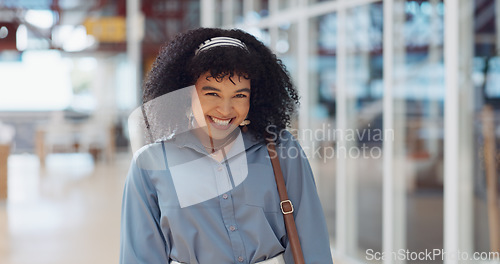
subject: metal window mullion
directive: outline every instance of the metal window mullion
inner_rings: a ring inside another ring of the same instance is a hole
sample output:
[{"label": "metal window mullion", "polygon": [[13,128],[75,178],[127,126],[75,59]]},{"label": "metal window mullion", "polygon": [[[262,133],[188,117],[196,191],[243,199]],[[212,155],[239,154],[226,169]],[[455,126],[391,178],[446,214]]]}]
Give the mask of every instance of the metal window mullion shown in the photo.
[{"label": "metal window mullion", "polygon": [[459,7],[459,44],[458,50],[460,55],[459,62],[460,77],[458,99],[458,117],[458,128],[459,156],[458,154],[459,163],[458,196],[460,197],[458,210],[460,215],[459,220],[458,227],[460,231],[458,245],[460,251],[472,254],[474,245],[474,204],[474,198],[473,191],[474,181],[473,177],[474,173],[474,127],[474,84],[471,77],[474,52],[474,2],[467,0],[461,0]]},{"label": "metal window mullion", "polygon": [[[393,0],[393,25],[398,28],[393,28],[393,55],[392,74],[393,78],[392,97],[393,106],[392,109],[394,138],[386,138],[385,141],[392,141],[393,148],[392,161],[392,174],[394,183],[393,196],[394,194],[393,207],[393,248],[396,253],[406,249],[407,231],[407,222],[406,218],[407,206],[407,197],[406,192],[409,191],[408,184],[408,172],[407,151],[406,140],[407,114],[406,99],[396,96],[395,92],[405,91],[407,74],[406,71],[406,43],[404,27],[406,20],[405,8],[407,0]],[[400,259],[397,263],[402,264],[408,261]]]},{"label": "metal window mullion", "polygon": [[141,55],[141,44],[144,34],[144,17],[141,11],[140,6],[140,0],[127,0],[126,5],[126,9],[128,10],[126,19],[127,33],[127,58],[130,71],[130,83],[133,84],[133,88],[137,91],[136,101],[138,106],[141,104],[142,92],[141,86],[142,80],[141,76],[142,76],[141,68],[140,67],[142,58]]},{"label": "metal window mullion", "polygon": [[[457,164],[459,164],[459,114],[459,81],[458,83],[459,73],[459,5],[459,1],[445,0],[445,22],[444,53],[445,77],[444,126],[444,224],[444,251],[451,254],[458,252],[459,248],[459,224],[460,220],[459,207],[459,181],[458,177],[459,173]],[[448,257],[444,259],[444,264],[455,264],[459,262],[454,258]]]},{"label": "metal window mullion", "polygon": [[[346,131],[347,127],[347,115],[346,66],[347,59],[346,38],[346,9],[338,10],[337,23],[337,79],[335,95],[336,103],[336,127],[337,131]],[[348,221],[348,212],[347,203],[349,202],[347,198],[347,158],[338,154],[336,161],[336,172],[337,176],[336,185],[336,206],[337,210],[336,215],[336,254],[338,258],[345,258],[347,255],[348,239]],[[346,148],[346,138],[341,136],[340,138],[336,138],[336,149]]]},{"label": "metal window mullion", "polygon": [[[394,128],[394,105],[393,88],[394,80],[393,76],[394,50],[393,40],[394,28],[393,18],[394,0],[387,0],[383,2],[383,12],[384,16],[383,29],[383,59],[384,63],[383,78],[384,85],[383,106],[383,130],[384,132]],[[394,174],[393,170],[394,150],[393,140],[384,140],[383,143],[383,252],[394,252],[394,202]],[[383,264],[393,264],[393,258],[385,258]]]},{"label": "metal window mullion", "polygon": [[230,28],[230,25],[234,23],[234,17],[235,13],[234,6],[234,1],[232,0],[222,0],[222,8],[224,12],[223,13],[223,22],[222,24],[228,28]]},{"label": "metal window mullion", "polygon": [[201,27],[214,27],[215,25],[215,0],[201,0],[200,5],[200,23]]},{"label": "metal window mullion", "polygon": [[245,21],[248,17],[248,13],[249,14],[254,11],[254,5],[253,0],[243,0],[243,16]]},{"label": "metal window mullion", "polygon": [[[296,37],[297,45],[297,79],[299,94],[301,97],[301,102],[299,110],[299,131],[304,131],[304,129],[311,129],[310,117],[311,113],[310,106],[311,105],[310,98],[310,93],[308,87],[308,71],[309,73],[308,64],[308,44],[309,38],[307,37],[308,33],[308,22],[307,18],[302,14],[299,18],[297,25],[297,33]],[[303,144],[305,153],[309,155],[312,153],[311,148],[311,144],[310,139],[306,139],[300,144]]]},{"label": "metal window mullion", "polygon": [[[276,53],[276,46],[279,35],[279,33],[278,24],[271,24],[270,26],[269,24],[270,43],[270,47],[272,51]],[[269,0],[269,16],[273,16],[279,13],[279,4],[278,0]]]}]

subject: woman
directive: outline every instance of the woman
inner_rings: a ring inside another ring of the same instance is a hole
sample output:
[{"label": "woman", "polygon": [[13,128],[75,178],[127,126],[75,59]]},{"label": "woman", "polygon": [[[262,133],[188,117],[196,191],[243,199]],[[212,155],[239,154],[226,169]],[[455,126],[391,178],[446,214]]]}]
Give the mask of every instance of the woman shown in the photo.
[{"label": "woman", "polygon": [[285,130],[298,103],[298,98],[285,67],[270,50],[252,36],[239,30],[227,30],[201,28],[180,35],[161,50],[145,83],[144,105],[140,111],[146,140],[143,147],[136,151],[127,179],[123,198],[120,263],[202,263],[213,264],[236,263],[294,263],[287,237],[272,167],[264,139],[269,138],[277,142],[276,153],[279,157],[289,196],[294,206],[294,215],[306,263],[332,263],[327,229],[310,166],[297,141]]}]

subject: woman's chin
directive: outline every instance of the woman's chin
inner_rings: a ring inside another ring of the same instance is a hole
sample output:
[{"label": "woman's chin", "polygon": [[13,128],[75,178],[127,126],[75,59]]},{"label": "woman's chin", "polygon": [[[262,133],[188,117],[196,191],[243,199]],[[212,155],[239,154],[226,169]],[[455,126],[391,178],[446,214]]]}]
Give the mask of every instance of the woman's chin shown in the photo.
[{"label": "woman's chin", "polygon": [[232,137],[239,133],[240,131],[240,127],[233,124],[228,125],[230,126],[225,127],[217,125],[218,124],[209,123],[208,126],[198,127],[197,131],[199,131],[197,133],[199,137],[208,139],[211,138],[214,140],[227,140],[228,137]]},{"label": "woman's chin", "polygon": [[239,128],[238,127],[230,126],[226,128],[222,129],[219,129],[213,126],[212,125],[210,130],[212,139],[219,140],[223,140],[237,132],[239,132]]}]

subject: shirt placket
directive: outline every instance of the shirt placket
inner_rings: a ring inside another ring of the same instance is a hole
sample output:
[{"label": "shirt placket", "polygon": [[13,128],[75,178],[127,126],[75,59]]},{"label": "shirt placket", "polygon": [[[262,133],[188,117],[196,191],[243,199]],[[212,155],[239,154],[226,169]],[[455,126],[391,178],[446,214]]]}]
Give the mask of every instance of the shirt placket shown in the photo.
[{"label": "shirt placket", "polygon": [[215,171],[217,186],[219,190],[229,190],[219,195],[219,199],[222,216],[223,221],[228,233],[230,239],[233,252],[235,260],[239,263],[248,263],[248,260],[244,257],[246,256],[243,241],[236,221],[232,193],[233,188],[231,179],[228,170],[229,165],[227,167],[223,164],[216,162],[217,164],[215,168]]}]

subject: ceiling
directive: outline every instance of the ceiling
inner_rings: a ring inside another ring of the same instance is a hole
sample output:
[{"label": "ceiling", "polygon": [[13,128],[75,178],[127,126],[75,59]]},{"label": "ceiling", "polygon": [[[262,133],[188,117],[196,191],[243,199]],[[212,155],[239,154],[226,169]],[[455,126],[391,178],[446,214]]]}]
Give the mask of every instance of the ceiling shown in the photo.
[{"label": "ceiling", "polygon": [[[121,24],[125,28],[126,6],[126,0],[0,0],[0,28],[5,27],[4,31],[9,29],[21,27],[26,29],[27,35],[31,43],[35,43],[32,47],[28,45],[28,49],[33,48],[63,49],[58,36],[61,32],[78,31],[87,19],[113,18],[117,21],[122,20]],[[142,5],[141,9],[144,16],[145,32],[143,41],[146,51],[152,49],[156,52],[158,46],[180,31],[199,26],[199,0],[184,1],[180,0],[140,0]],[[93,49],[108,51],[123,51],[125,47],[125,38],[123,41],[113,42],[101,42]],[[0,32],[0,50],[12,48],[12,39],[2,37],[2,32]],[[75,38],[74,33],[69,33],[64,38]]]}]

